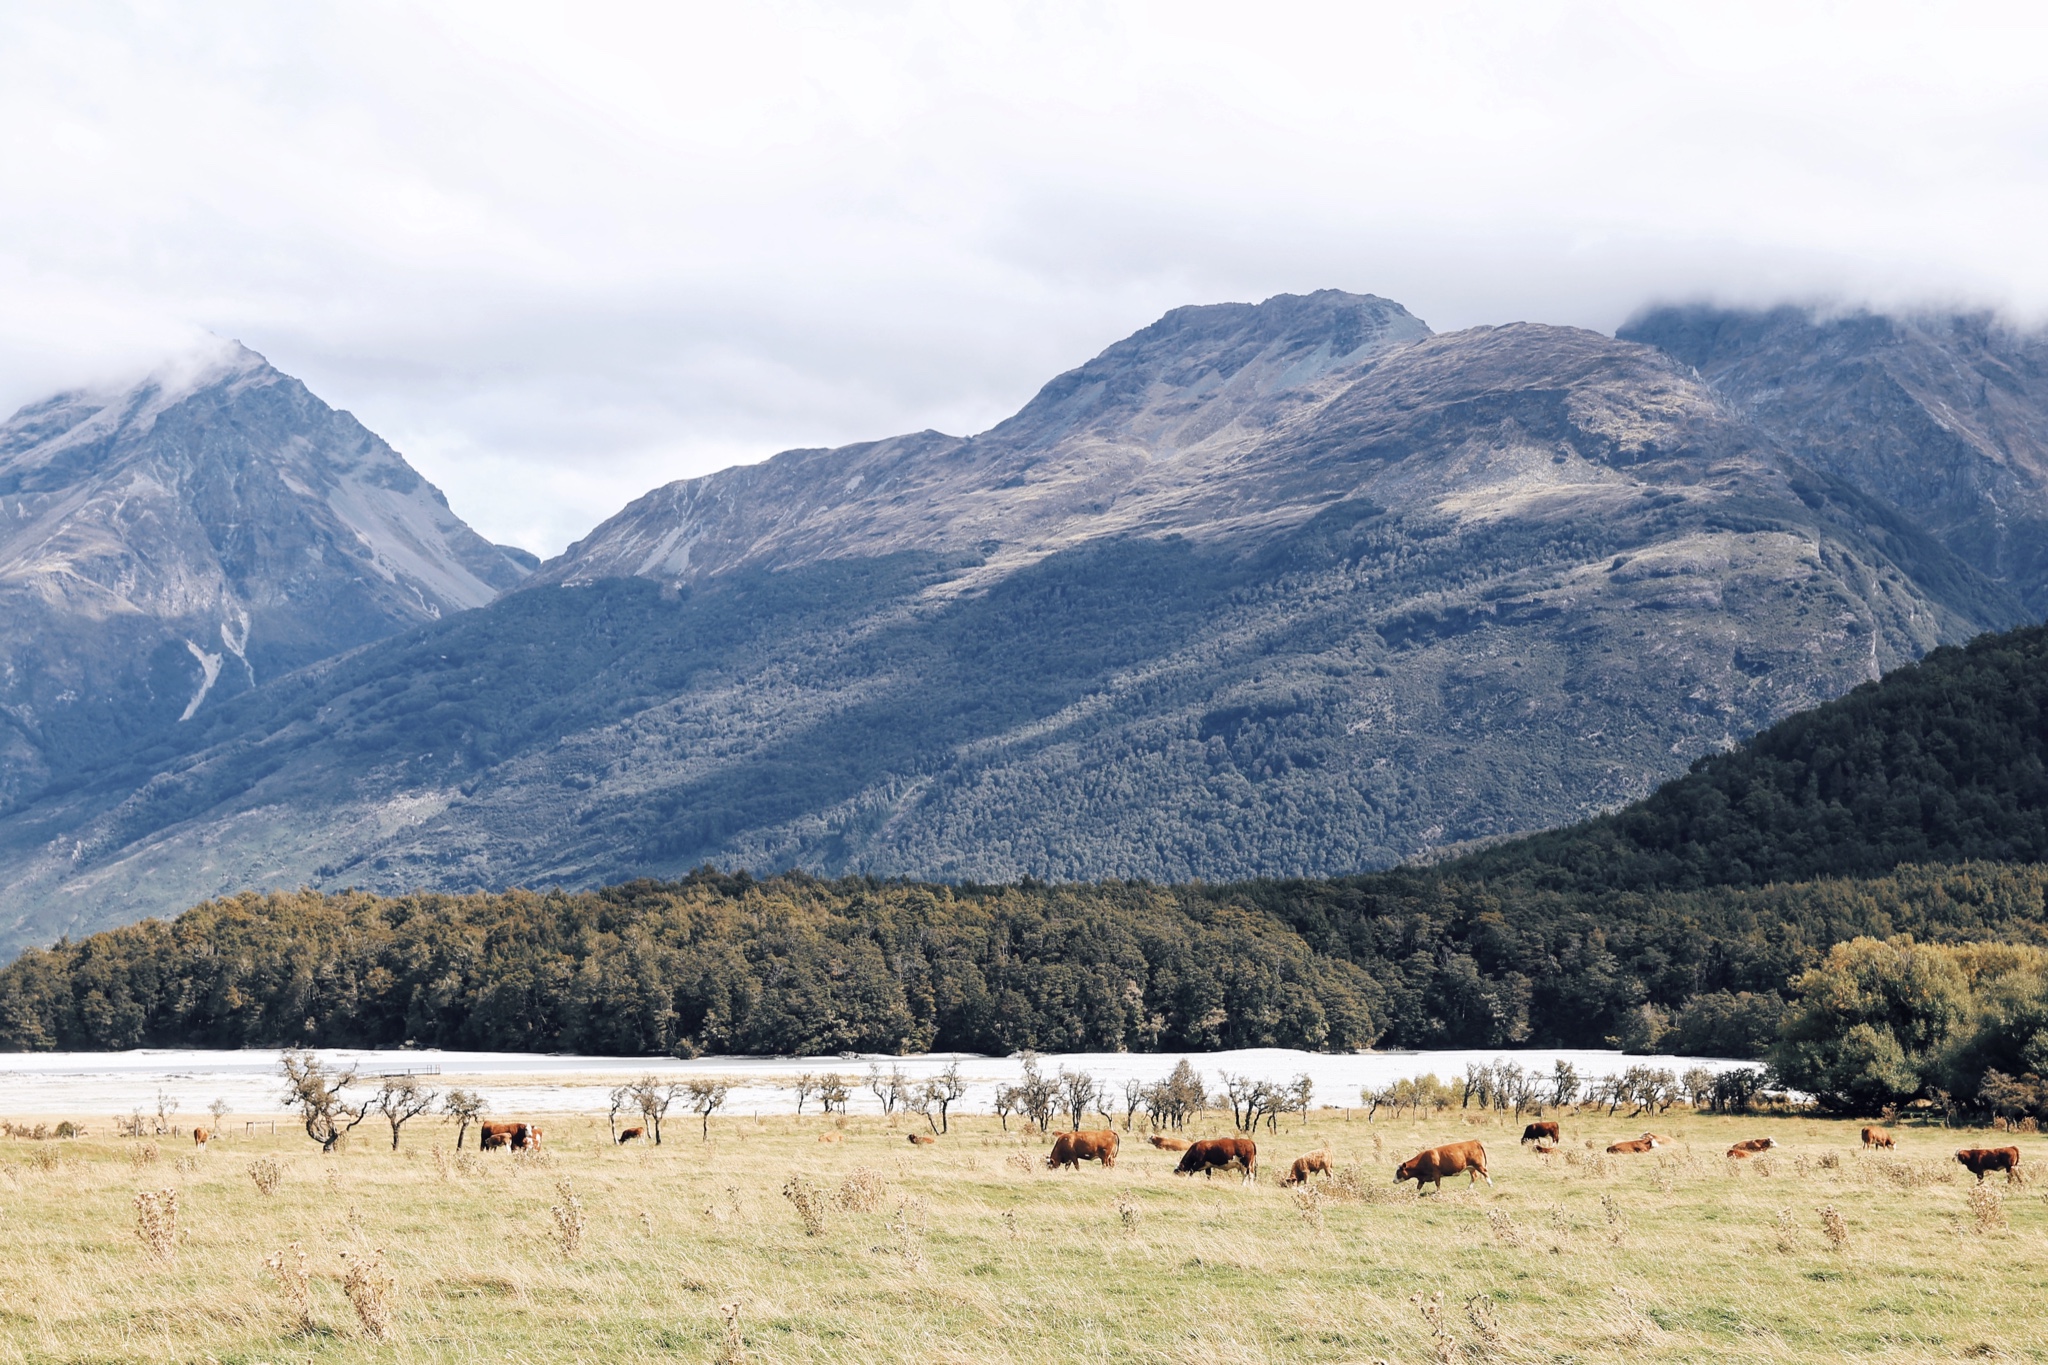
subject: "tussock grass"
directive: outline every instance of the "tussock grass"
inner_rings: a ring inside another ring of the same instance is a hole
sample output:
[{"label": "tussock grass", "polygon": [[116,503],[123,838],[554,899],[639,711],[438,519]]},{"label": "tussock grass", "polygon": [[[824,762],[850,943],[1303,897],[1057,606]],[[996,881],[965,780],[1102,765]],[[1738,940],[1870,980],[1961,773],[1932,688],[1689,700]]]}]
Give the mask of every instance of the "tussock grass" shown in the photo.
[{"label": "tussock grass", "polygon": [[[1254,1184],[1173,1177],[1176,1156],[1127,1140],[1117,1168],[1045,1171],[1045,1142],[969,1117],[938,1144],[898,1157],[902,1129],[854,1117],[841,1144],[817,1143],[824,1119],[714,1119],[711,1140],[615,1149],[601,1120],[551,1116],[547,1161],[430,1153],[450,1132],[417,1123],[399,1153],[365,1141],[331,1157],[285,1135],[216,1141],[188,1171],[146,1166],[159,1211],[176,1195],[172,1255],[159,1259],[141,1225],[133,1139],[76,1138],[48,1170],[31,1161],[32,1140],[0,1138],[0,1207],[10,1251],[0,1262],[0,1365],[60,1360],[429,1361],[1037,1362],[1079,1358],[1174,1362],[1520,1360],[1772,1362],[2048,1357],[2048,1297],[2042,1293],[2048,1206],[2033,1190],[1979,1189],[1951,1174],[1950,1153],[1979,1134],[1900,1126],[1897,1155],[1863,1154],[1854,1123],[1668,1115],[1679,1149],[1605,1159],[1606,1143],[1641,1132],[1643,1120],[1564,1115],[1568,1154],[1590,1137],[1603,1158],[1571,1164],[1518,1147],[1518,1125],[1474,1126],[1455,1114],[1371,1125],[1327,1115],[1259,1139],[1268,1177]],[[1392,1165],[1425,1145],[1472,1136],[1487,1141],[1495,1187],[1448,1184],[1440,1197],[1393,1189]],[[1326,1146],[1338,1172],[1306,1197],[1277,1183],[1286,1159]],[[1772,1176],[1721,1160],[1731,1141],[1769,1132],[1781,1142]],[[281,1175],[271,1196],[261,1193],[248,1167],[269,1160]],[[2048,1165],[2048,1142],[2022,1134],[2023,1161]],[[558,1209],[583,1220],[571,1255]]]}]

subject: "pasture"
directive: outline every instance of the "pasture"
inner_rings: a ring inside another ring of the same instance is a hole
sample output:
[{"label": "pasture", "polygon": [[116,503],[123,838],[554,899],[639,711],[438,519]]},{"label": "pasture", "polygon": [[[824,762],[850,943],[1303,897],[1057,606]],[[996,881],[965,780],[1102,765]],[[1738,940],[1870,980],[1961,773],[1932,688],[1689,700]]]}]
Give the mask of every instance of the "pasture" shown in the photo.
[{"label": "pasture", "polygon": [[[188,1139],[0,1140],[0,1361],[469,1361],[1040,1362],[1081,1358],[1173,1362],[1756,1361],[2048,1359],[2048,1182],[1977,1186],[1950,1157],[1956,1146],[2017,1144],[2038,1177],[2048,1166],[2042,1138],[1900,1125],[1895,1154],[1864,1153],[1855,1123],[1781,1117],[1562,1115],[1563,1146],[1545,1158],[1518,1144],[1519,1120],[1472,1122],[1457,1111],[1366,1121],[1327,1110],[1260,1136],[1261,1180],[1174,1178],[1176,1157],[1127,1134],[1115,1169],[1046,1170],[1049,1139],[968,1117],[934,1145],[910,1145],[906,1119],[715,1118],[706,1144],[693,1120],[666,1124],[664,1146],[610,1146],[602,1120],[548,1114],[542,1155],[451,1153],[452,1128],[415,1120],[398,1152],[372,1123],[329,1159],[281,1120],[276,1137],[232,1135],[196,1152]],[[1425,1198],[1391,1185],[1393,1165],[1426,1145],[1475,1137],[1486,1142],[1495,1187],[1457,1180]],[[1333,1153],[1338,1179],[1297,1192],[1279,1183],[1292,1158],[1321,1147]],[[1594,1150],[1654,1127],[1680,1145],[1626,1158]],[[1723,1158],[1732,1140],[1769,1133],[1781,1146],[1745,1163]],[[1228,1121],[1213,1112],[1190,1135],[1227,1135]]]}]

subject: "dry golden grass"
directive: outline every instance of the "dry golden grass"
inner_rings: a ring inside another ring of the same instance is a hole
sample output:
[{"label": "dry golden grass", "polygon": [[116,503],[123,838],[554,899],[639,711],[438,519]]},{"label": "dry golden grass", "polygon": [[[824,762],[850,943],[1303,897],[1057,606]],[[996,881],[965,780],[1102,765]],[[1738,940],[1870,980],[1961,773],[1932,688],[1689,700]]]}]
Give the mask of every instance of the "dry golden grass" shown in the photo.
[{"label": "dry golden grass", "polygon": [[[2039,1186],[1975,1185],[1949,1155],[1982,1134],[1901,1127],[1895,1156],[1864,1155],[1853,1123],[1662,1115],[1681,1147],[1627,1158],[1586,1151],[1643,1131],[1646,1121],[1565,1115],[1565,1148],[1545,1159],[1516,1144],[1519,1124],[1474,1126],[1455,1114],[1369,1124],[1319,1114],[1309,1129],[1261,1136],[1264,1180],[1173,1178],[1175,1156],[1129,1140],[1115,1170],[1045,1171],[1045,1142],[970,1119],[935,1146],[911,1147],[879,1120],[852,1120],[841,1144],[819,1144],[820,1119],[714,1120],[712,1143],[683,1128],[662,1147],[611,1147],[602,1121],[552,1116],[543,1160],[431,1152],[451,1130],[415,1122],[400,1153],[369,1139],[331,1158],[286,1136],[216,1141],[187,1172],[132,1160],[133,1140],[0,1141],[0,1361],[469,1361],[1032,1362],[1078,1359],[1219,1363],[1281,1361],[1793,1361],[2048,1357],[2048,1205]],[[1487,1141],[1496,1184],[1419,1198],[1392,1190],[1391,1165],[1424,1145],[1477,1135]],[[160,1253],[138,1229],[138,1193],[176,1188],[175,1242]],[[1304,1195],[1278,1185],[1286,1159],[1321,1146],[1333,1151],[1339,1177]],[[1782,1143],[1769,1163],[1724,1161],[1731,1139],[1770,1133]],[[281,1168],[274,1195],[261,1194],[249,1166],[269,1157]],[[2023,1137],[2024,1162],[2048,1168],[2048,1143]]]}]

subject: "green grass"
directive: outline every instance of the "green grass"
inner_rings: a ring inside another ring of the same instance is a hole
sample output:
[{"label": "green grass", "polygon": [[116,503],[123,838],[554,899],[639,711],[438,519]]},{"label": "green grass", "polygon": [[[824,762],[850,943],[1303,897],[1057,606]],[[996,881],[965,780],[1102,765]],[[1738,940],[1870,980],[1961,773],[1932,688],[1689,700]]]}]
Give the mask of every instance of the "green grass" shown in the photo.
[{"label": "green grass", "polygon": [[[1442,1293],[1443,1319],[1462,1359],[1776,1361],[1836,1359],[2048,1358],[2048,1204],[2039,1189],[1994,1181],[2006,1227],[1979,1231],[1952,1148],[1989,1135],[1901,1127],[1895,1164],[1860,1153],[1853,1123],[1665,1115],[1654,1126],[1682,1138],[1680,1149],[1622,1160],[1586,1150],[1642,1131],[1646,1121],[1565,1116],[1566,1155],[1539,1158],[1513,1141],[1519,1126],[1471,1125],[1455,1112],[1420,1123],[1318,1116],[1310,1128],[1260,1138],[1270,1168],[1258,1183],[1173,1178],[1173,1157],[1130,1139],[1115,1170],[1045,1171],[1042,1141],[970,1119],[935,1147],[913,1148],[879,1120],[852,1120],[841,1144],[820,1144],[821,1119],[715,1121],[710,1145],[677,1123],[662,1148],[610,1148],[601,1122],[555,1116],[545,1162],[474,1154],[443,1172],[430,1151],[450,1133],[420,1121],[395,1155],[365,1126],[352,1150],[329,1159],[294,1138],[233,1139],[202,1152],[165,1138],[156,1164],[135,1165],[136,1141],[0,1142],[0,1361],[521,1361],[718,1360],[725,1346],[720,1305],[735,1304],[749,1361],[1434,1361],[1441,1357],[1413,1296]],[[1419,1198],[1392,1189],[1391,1165],[1423,1145],[1471,1135],[1486,1139],[1497,1184]],[[830,1210],[823,1235],[809,1238],[781,1188],[795,1174],[833,1191],[863,1165],[887,1182],[873,1211]],[[370,1340],[342,1291],[342,1253],[382,1249],[392,1279],[393,1339]],[[1320,1201],[1320,1229],[1278,1180],[1287,1158],[1325,1144],[1356,1174]],[[178,1189],[180,1242],[170,1264],[153,1263],[135,1231],[137,1190]],[[297,1334],[265,1258],[296,1239],[309,1252],[314,1330]],[[580,1251],[564,1255],[550,1211],[566,1176],[589,1222]],[[1732,1169],[1721,1153],[1733,1138],[1765,1133],[1784,1144],[1769,1160]],[[286,1165],[278,1195],[260,1196],[245,1167],[267,1153]],[[1846,1219],[1848,1247],[1830,1249],[1816,1210],[1829,1203]],[[1485,1295],[1498,1333],[1489,1345],[1466,1311]],[[2031,1163],[2048,1166],[2048,1147],[2032,1135],[2017,1139]],[[1791,1247],[1780,1249],[1779,1211],[1790,1210]],[[1138,1209],[1134,1228],[1118,1212],[1119,1195]]]}]

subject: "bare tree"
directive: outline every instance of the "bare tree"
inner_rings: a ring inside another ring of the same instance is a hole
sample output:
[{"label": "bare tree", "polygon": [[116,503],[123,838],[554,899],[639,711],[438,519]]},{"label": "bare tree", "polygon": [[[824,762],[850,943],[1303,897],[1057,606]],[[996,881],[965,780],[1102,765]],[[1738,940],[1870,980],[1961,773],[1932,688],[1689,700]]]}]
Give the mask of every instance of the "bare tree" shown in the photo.
[{"label": "bare tree", "polygon": [[1005,1132],[1009,1115],[1021,1107],[1021,1098],[1020,1088],[1013,1086],[998,1086],[993,1099],[993,1109],[1001,1121]]},{"label": "bare tree", "polygon": [[632,1085],[622,1085],[612,1089],[608,1096],[608,1123],[612,1144],[616,1146],[619,1142],[617,1119],[619,1113],[635,1100]]},{"label": "bare tree", "polygon": [[385,1116],[391,1127],[393,1151],[399,1148],[402,1125],[429,1108],[440,1097],[438,1092],[424,1088],[417,1076],[385,1076],[377,1098],[376,1109]]},{"label": "bare tree", "polygon": [[631,1096],[651,1133],[655,1145],[661,1145],[661,1122],[674,1100],[686,1089],[682,1083],[676,1081],[660,1082],[651,1074],[642,1077],[630,1087]]},{"label": "bare tree", "polygon": [[708,1142],[708,1125],[710,1116],[725,1104],[729,1091],[729,1085],[724,1082],[715,1082],[702,1077],[688,1081],[689,1107],[701,1116],[703,1141]]},{"label": "bare tree", "polygon": [[1123,1085],[1124,1131],[1130,1131],[1135,1113],[1143,1101],[1146,1088],[1142,1081],[1134,1077],[1126,1080]]},{"label": "bare tree", "polygon": [[818,1098],[826,1113],[830,1113],[836,1108],[844,1116],[850,1095],[849,1087],[839,1073],[827,1073],[818,1080]]},{"label": "bare tree", "polygon": [[1310,1110],[1314,1087],[1312,1077],[1306,1072],[1298,1073],[1285,1092],[1285,1106],[1288,1112],[1299,1112],[1304,1127],[1308,1127]]},{"label": "bare tree", "polygon": [[480,1120],[489,1108],[488,1101],[475,1092],[455,1087],[449,1091],[442,1104],[442,1113],[458,1123],[456,1149],[461,1150],[469,1125]]},{"label": "bare tree", "polygon": [[1276,1113],[1283,1097],[1282,1092],[1268,1082],[1245,1074],[1234,1075],[1224,1071],[1220,1076],[1224,1086],[1224,1097],[1232,1113],[1234,1124],[1241,1131],[1250,1132],[1256,1130],[1260,1122]]},{"label": "bare tree", "polygon": [[1094,1103],[1097,1086],[1094,1078],[1086,1072],[1069,1073],[1062,1067],[1056,1076],[1059,1109],[1071,1117],[1072,1128],[1078,1132],[1086,1112]]},{"label": "bare tree", "polygon": [[1577,1102],[1583,1083],[1572,1063],[1560,1059],[1555,1062],[1550,1082],[1552,1104],[1561,1109]]},{"label": "bare tree", "polygon": [[214,1100],[206,1107],[214,1123],[211,1132],[214,1137],[223,1136],[222,1126],[227,1115],[232,1111],[230,1103],[222,1096]]},{"label": "bare tree", "polygon": [[797,1077],[791,1087],[795,1095],[797,1116],[801,1117],[806,1100],[821,1089],[817,1076],[810,1073],[804,1073]]},{"label": "bare tree", "polygon": [[1038,1068],[1038,1059],[1036,1053],[1026,1052],[1023,1056],[1023,1074],[1015,1090],[1018,1111],[1032,1121],[1041,1132],[1049,1130],[1051,1119],[1059,1097],[1058,1087],[1055,1082],[1042,1076]]},{"label": "bare tree", "polygon": [[365,1120],[377,1102],[374,1096],[352,1107],[343,1097],[342,1092],[357,1081],[357,1070],[352,1067],[338,1073],[330,1072],[323,1061],[308,1049],[286,1049],[280,1059],[281,1072],[286,1083],[285,1103],[298,1109],[308,1136],[322,1145],[323,1154],[332,1152],[353,1128]]}]

